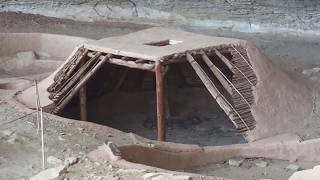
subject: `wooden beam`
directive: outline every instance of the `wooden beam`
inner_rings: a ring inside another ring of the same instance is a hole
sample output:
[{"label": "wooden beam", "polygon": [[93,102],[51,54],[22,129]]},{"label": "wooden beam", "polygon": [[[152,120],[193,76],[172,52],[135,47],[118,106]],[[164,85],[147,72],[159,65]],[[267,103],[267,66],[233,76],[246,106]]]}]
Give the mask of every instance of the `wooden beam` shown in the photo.
[{"label": "wooden beam", "polygon": [[[108,61],[109,63],[114,64],[131,68],[144,70],[153,71],[154,71],[155,67],[155,66],[154,62],[153,64],[145,63],[138,63],[134,61],[131,61],[125,60],[126,57],[123,58],[125,59],[114,58],[110,58]],[[88,54],[89,57],[93,57],[93,55],[92,53],[88,53]],[[100,59],[103,59],[104,57],[105,56],[101,56]]]},{"label": "wooden beam", "polygon": [[187,60],[193,68],[205,86],[213,97],[224,111],[229,116],[232,110],[232,108],[230,105],[226,100],[221,94],[214,84],[200,66],[188,52],[186,57],[187,59]]},{"label": "wooden beam", "polygon": [[86,59],[83,59],[79,62],[81,63],[80,68],[74,75],[65,81],[63,85],[56,93],[52,93],[49,97],[51,99],[55,102],[59,101],[61,97],[62,97],[79,81],[90,67],[94,64],[101,54],[102,53],[98,52],[91,58],[86,62],[85,63]]},{"label": "wooden beam", "polygon": [[215,76],[226,90],[231,96],[232,94],[232,88],[229,83],[224,77],[222,73],[212,62],[204,52],[202,51],[201,53],[203,61],[205,62]]},{"label": "wooden beam", "polygon": [[89,70],[87,74],[85,74],[81,80],[75,85],[75,87],[68,92],[57,105],[54,111],[53,112],[54,114],[58,114],[70,101],[76,94],[77,93],[78,93],[80,89],[102,66],[108,60],[109,56],[105,56],[104,59],[101,60]]},{"label": "wooden beam", "polygon": [[166,108],[167,102],[166,98],[167,93],[165,92],[166,82],[166,67],[162,65],[157,60],[155,69],[156,81],[156,90],[157,110],[157,120],[158,136],[158,140],[161,141],[165,141],[166,139],[166,120],[167,116],[166,114],[167,106]]},{"label": "wooden beam", "polygon": [[220,58],[229,69],[232,73],[233,70],[233,66],[231,62],[223,55],[217,50],[215,49],[214,51],[216,55]]},{"label": "wooden beam", "polygon": [[[80,88],[79,93],[79,97],[80,113],[80,117],[81,121],[87,121],[87,100],[86,89],[86,85],[84,85]],[[80,67],[78,68],[82,68],[86,63],[84,59],[80,62]],[[83,75],[81,75],[80,78],[83,78]]]}]

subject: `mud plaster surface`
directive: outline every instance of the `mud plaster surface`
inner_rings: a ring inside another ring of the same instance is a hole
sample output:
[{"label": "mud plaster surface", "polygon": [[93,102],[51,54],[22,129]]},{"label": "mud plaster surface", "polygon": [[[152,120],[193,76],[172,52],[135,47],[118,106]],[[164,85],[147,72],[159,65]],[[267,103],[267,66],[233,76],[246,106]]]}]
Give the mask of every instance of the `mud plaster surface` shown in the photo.
[{"label": "mud plaster surface", "polygon": [[[259,47],[265,50],[274,62],[293,70],[300,72],[304,69],[314,67],[319,65],[319,56],[317,56],[320,45],[318,38],[306,39],[299,37],[286,37],[266,35],[254,35],[231,32],[218,32],[206,30],[192,29],[192,31],[214,35],[223,35],[233,37],[237,37],[251,40]],[[107,139],[114,141],[120,144],[128,141],[128,138],[117,131],[104,129],[94,129],[87,125],[83,133],[80,132],[78,124],[56,122],[51,120],[46,122],[47,141],[48,153],[60,158],[64,158],[64,156],[78,156],[83,157],[83,154],[95,148]],[[132,25],[126,26],[122,24],[115,24],[115,28],[112,24],[97,24],[97,27],[87,23],[79,23],[54,19],[49,19],[37,16],[26,16],[22,17],[15,14],[0,14],[0,22],[4,24],[0,28],[0,32],[32,32],[36,31],[45,32],[72,34],[98,38],[123,34],[143,28]],[[33,174],[39,171],[40,164],[39,139],[35,134],[35,130],[31,123],[35,120],[35,116],[29,116],[31,117],[6,126],[1,126],[1,130],[9,130],[14,131],[27,138],[21,142],[13,145],[1,146],[9,148],[2,151],[1,160],[0,176],[6,179],[16,179],[24,176],[29,177]],[[118,167],[100,166],[89,161],[85,161],[72,168],[71,172],[66,175],[73,179],[77,179],[81,178],[86,179],[92,174],[98,175],[112,175],[119,176],[120,179],[126,179],[128,174],[117,173]],[[1,123],[9,121],[15,117],[19,117],[24,114],[7,104],[0,103]],[[135,172],[128,175],[132,179],[141,179],[142,173]],[[13,91],[1,90],[0,96],[4,99]],[[236,177],[236,172],[232,171],[228,168],[222,168],[221,172],[233,174]],[[262,174],[254,168],[248,168],[248,173],[256,174]],[[61,135],[69,143],[65,143],[57,138]],[[4,167],[11,168],[16,171],[10,172],[4,169]],[[210,168],[204,170],[206,174],[214,171]],[[263,176],[248,177],[255,180]],[[1,72],[1,77],[7,77],[9,76]],[[29,149],[29,151],[17,151],[20,149]],[[272,167],[267,173],[274,173]],[[280,176],[273,179],[286,179]],[[5,143],[5,139],[1,139],[1,143]],[[112,133],[112,137],[107,136]],[[28,159],[24,158],[28,155]]]}]

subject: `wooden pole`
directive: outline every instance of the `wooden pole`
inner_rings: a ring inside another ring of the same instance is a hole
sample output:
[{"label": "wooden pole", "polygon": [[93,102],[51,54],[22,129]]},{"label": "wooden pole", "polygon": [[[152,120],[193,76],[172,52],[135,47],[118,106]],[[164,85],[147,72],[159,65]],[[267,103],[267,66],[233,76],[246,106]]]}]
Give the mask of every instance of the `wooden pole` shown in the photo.
[{"label": "wooden pole", "polygon": [[166,82],[166,67],[162,65],[161,65],[159,61],[157,61],[156,64],[155,72],[156,80],[156,90],[157,110],[157,120],[158,136],[158,140],[161,141],[165,141],[166,139],[166,117],[167,119],[166,112],[167,108],[166,107],[167,103],[166,102],[166,95],[167,93],[165,92]]},{"label": "wooden pole", "polygon": [[[86,86],[85,84],[80,88],[79,93],[80,115],[81,121],[87,121],[87,101],[86,90]],[[80,63],[80,68],[82,68],[82,66],[86,64],[85,60],[82,60]],[[82,76],[81,76],[80,79],[84,77]]]}]

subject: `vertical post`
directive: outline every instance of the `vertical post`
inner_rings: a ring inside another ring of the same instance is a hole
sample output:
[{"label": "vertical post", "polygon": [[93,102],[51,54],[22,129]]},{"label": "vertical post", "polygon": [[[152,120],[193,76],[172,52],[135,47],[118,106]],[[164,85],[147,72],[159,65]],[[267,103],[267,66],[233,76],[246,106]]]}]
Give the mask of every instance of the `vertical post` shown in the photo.
[{"label": "vertical post", "polygon": [[[86,85],[84,85],[80,88],[79,92],[80,112],[80,116],[82,121],[87,121],[87,104],[86,89]],[[81,63],[80,61],[80,64],[82,67],[85,63],[83,59]]]},{"label": "vertical post", "polygon": [[167,108],[166,105],[167,105],[166,101],[167,97],[166,98],[167,93],[165,92],[166,88],[166,67],[162,65],[157,60],[155,68],[156,84],[156,91],[157,111],[157,120],[158,136],[158,140],[161,141],[165,141],[166,139],[166,117],[167,119],[166,112]]}]

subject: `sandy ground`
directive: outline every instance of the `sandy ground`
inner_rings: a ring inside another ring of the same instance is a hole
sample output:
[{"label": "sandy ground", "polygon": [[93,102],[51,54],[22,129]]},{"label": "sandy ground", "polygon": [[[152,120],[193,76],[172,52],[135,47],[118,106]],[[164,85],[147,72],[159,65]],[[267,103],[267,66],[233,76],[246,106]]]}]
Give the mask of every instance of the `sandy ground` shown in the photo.
[{"label": "sandy ground", "polygon": [[[117,167],[113,167],[108,164],[101,164],[95,163],[86,158],[86,154],[95,149],[105,141],[110,140],[120,144],[130,143],[128,135],[119,131],[106,127],[85,123],[72,121],[68,122],[65,121],[61,122],[54,118],[45,116],[46,152],[47,156],[53,156],[62,160],[71,157],[78,157],[80,161],[69,169],[66,175],[70,179],[142,179],[142,176],[147,172],[135,171],[124,171]],[[3,101],[16,91],[0,89],[0,175],[0,179],[27,179],[41,170],[40,139],[36,132],[35,123],[36,116],[34,114],[25,118],[16,120],[16,119],[27,114],[10,104]],[[172,27],[209,35],[233,37],[245,39],[252,41],[259,47],[264,50],[275,63],[283,67],[299,72],[319,66],[320,62],[318,54],[320,46],[320,37],[308,38],[281,35],[259,34],[250,34],[201,29],[186,27]],[[64,34],[88,37],[97,39],[110,36],[126,34],[126,33],[140,30],[149,27],[132,24],[97,22],[93,23],[77,22],[39,16],[10,13],[0,13],[0,32],[40,32]],[[288,178],[293,172],[284,168],[293,162],[287,162],[271,160],[265,160],[270,164],[265,168],[261,168],[254,165],[253,160],[246,160],[244,164],[239,167],[231,167],[224,163],[201,168],[191,171],[202,174],[222,176],[238,179],[253,179],[270,178],[280,180]],[[0,71],[0,78],[6,78],[16,76],[24,79],[38,72],[31,66],[20,70],[7,71],[3,70]],[[319,81],[319,71],[314,70],[309,76],[317,82]],[[301,162],[295,162],[303,168],[309,168],[315,164],[298,164]],[[54,69],[40,68],[42,73],[49,73]],[[189,139],[184,136],[180,136],[175,140],[184,139]],[[183,143],[195,143],[194,138],[191,142],[185,141]],[[47,166],[55,166],[53,165],[47,164]],[[241,174],[247,174],[242,177]]]}]

